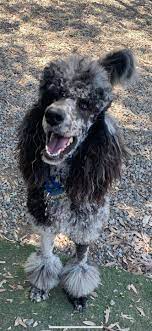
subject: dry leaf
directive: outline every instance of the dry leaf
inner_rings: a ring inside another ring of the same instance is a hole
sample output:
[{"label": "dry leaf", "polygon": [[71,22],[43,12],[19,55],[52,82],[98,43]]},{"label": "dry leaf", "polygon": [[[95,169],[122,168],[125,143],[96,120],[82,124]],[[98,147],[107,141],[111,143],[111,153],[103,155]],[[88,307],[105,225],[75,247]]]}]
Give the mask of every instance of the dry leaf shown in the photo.
[{"label": "dry leaf", "polygon": [[0,287],[0,293],[1,293],[6,291],[7,290],[2,288],[2,290]]},{"label": "dry leaf", "polygon": [[111,304],[112,306],[115,305],[115,301],[113,300],[111,300],[110,302],[110,306]]},{"label": "dry leaf", "polygon": [[38,323],[36,320],[33,325],[33,327],[35,327],[39,324]]},{"label": "dry leaf", "polygon": [[145,314],[142,308],[138,307],[136,307],[139,312],[140,312],[141,316],[145,316]]},{"label": "dry leaf", "polygon": [[90,326],[95,326],[96,324],[94,322],[86,320],[87,321],[83,321],[83,324]]},{"label": "dry leaf", "polygon": [[99,297],[98,296],[97,291],[96,293],[95,291],[91,293],[91,296],[95,298]]},{"label": "dry leaf", "polygon": [[140,298],[135,302],[138,303],[141,301],[141,298]]},{"label": "dry leaf", "polygon": [[10,274],[12,273],[8,272],[4,274],[3,273],[3,277],[10,279],[15,278]]},{"label": "dry leaf", "polygon": [[116,326],[119,328],[119,326],[118,322],[111,324],[107,327],[110,329],[111,329]]},{"label": "dry leaf", "polygon": [[3,279],[0,283],[0,289],[3,285],[4,284],[8,281],[5,279]]},{"label": "dry leaf", "polygon": [[137,293],[137,290],[133,284],[129,284],[127,287],[128,290],[131,290],[132,289],[134,293],[138,294]]},{"label": "dry leaf", "polygon": [[34,319],[32,318],[30,319],[23,319],[23,321],[28,327],[32,325],[34,323]]},{"label": "dry leaf", "polygon": [[10,285],[9,283],[9,287],[14,290],[16,289],[16,284]]},{"label": "dry leaf", "polygon": [[13,299],[6,299],[7,302],[12,303],[13,301]]},{"label": "dry leaf", "polygon": [[28,328],[27,327],[26,325],[20,317],[17,317],[14,323],[14,326],[19,326],[20,325],[24,327],[24,328]]},{"label": "dry leaf", "polygon": [[23,286],[19,284],[20,285],[17,285],[16,289],[21,290],[25,289],[24,288]]},{"label": "dry leaf", "polygon": [[142,221],[143,223],[143,227],[144,227],[148,224],[151,217],[150,215],[145,215]]},{"label": "dry leaf", "polygon": [[105,322],[107,325],[107,323],[109,319],[110,311],[110,307],[106,308],[106,310],[104,311],[105,317]]},{"label": "dry leaf", "polygon": [[93,300],[94,300],[96,299],[92,296],[89,297]]},{"label": "dry leaf", "polygon": [[125,328],[122,329],[117,321],[116,323],[110,324],[107,328],[107,330],[112,331],[114,331],[113,327],[115,327],[116,325],[117,329],[117,330],[122,331],[129,331],[130,329],[131,328],[127,328],[123,329]]},{"label": "dry leaf", "polygon": [[129,319],[127,320],[133,321],[134,320],[131,316],[121,313],[121,317],[124,319]]},{"label": "dry leaf", "polygon": [[10,288],[14,290],[23,290],[24,289],[22,285],[18,284],[12,284],[14,285],[9,285]]}]

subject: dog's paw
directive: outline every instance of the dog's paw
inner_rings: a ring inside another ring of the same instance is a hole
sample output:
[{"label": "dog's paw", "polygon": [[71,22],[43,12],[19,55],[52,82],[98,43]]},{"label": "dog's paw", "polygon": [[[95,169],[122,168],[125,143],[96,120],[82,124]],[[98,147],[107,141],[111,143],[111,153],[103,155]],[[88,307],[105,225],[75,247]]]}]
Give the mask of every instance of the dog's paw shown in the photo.
[{"label": "dog's paw", "polygon": [[48,297],[48,291],[41,290],[35,287],[32,287],[30,291],[30,300],[33,302],[41,302],[42,300],[46,300]]},{"label": "dog's paw", "polygon": [[74,307],[74,310],[79,312],[83,312],[86,308],[87,304],[86,306],[87,300],[89,298],[85,297],[82,297],[78,298],[73,298],[73,302],[72,303]]},{"label": "dog's paw", "polygon": [[70,303],[73,305],[75,311],[79,312],[83,312],[86,308],[87,307],[87,303],[88,297],[84,296],[85,297],[76,298],[72,296],[71,296],[65,291],[66,294]]}]

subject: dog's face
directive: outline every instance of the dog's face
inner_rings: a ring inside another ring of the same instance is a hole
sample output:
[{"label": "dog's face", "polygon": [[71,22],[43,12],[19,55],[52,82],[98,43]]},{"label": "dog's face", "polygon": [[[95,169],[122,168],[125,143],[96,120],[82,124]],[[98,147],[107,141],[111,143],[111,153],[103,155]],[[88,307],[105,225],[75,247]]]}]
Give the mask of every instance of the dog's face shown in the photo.
[{"label": "dog's face", "polygon": [[[46,136],[46,145],[43,151],[42,156],[43,161],[50,164],[57,164],[64,161],[68,157],[72,155],[78,146],[85,138],[91,125],[95,122],[98,115],[101,112],[111,104],[112,98],[112,79],[114,79],[111,71],[109,75],[109,60],[107,65],[108,56],[102,61],[92,61],[88,58],[83,58],[77,55],[74,55],[64,61],[56,61],[45,68],[40,87],[40,96],[45,109],[42,125]],[[118,75],[117,71],[114,76],[119,76]]]}]

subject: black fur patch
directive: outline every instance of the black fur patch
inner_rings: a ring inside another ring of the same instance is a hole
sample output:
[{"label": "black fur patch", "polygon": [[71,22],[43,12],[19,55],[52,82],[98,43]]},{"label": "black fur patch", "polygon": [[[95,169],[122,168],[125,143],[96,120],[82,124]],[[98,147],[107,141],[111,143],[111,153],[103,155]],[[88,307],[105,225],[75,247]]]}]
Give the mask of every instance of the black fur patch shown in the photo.
[{"label": "black fur patch", "polygon": [[112,84],[114,84],[119,83],[121,79],[126,80],[126,79],[130,79],[133,74],[135,69],[133,56],[131,52],[132,51],[125,49],[127,50],[124,50],[116,52],[109,54],[102,60],[100,60],[100,64],[104,67],[107,72],[108,72],[111,83]]},{"label": "black fur patch", "polygon": [[87,199],[91,202],[95,201],[100,202],[106,193],[108,189],[112,184],[113,180],[115,180],[120,177],[121,163],[122,157],[124,153],[124,149],[123,145],[119,136],[115,136],[111,135],[108,129],[104,119],[105,117],[105,113],[101,113],[98,117],[96,121],[89,131],[88,135],[83,143],[82,143],[73,159],[69,175],[67,182],[66,188],[74,204],[76,204],[86,200]]}]

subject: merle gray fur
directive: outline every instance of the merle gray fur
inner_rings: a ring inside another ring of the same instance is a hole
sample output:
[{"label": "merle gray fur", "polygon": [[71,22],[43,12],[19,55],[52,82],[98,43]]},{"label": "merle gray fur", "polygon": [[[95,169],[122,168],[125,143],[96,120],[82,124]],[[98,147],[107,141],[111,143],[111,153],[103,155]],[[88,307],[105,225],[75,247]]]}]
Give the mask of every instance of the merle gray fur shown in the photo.
[{"label": "merle gray fur", "polygon": [[[38,101],[26,115],[19,129],[19,166],[27,185],[28,197],[27,204],[35,225],[43,235],[43,243],[48,240],[48,233],[54,236],[61,232],[69,236],[77,245],[77,258],[61,270],[61,264],[54,262],[54,255],[48,255],[49,248],[45,249],[43,244],[41,248],[41,255],[33,261],[33,257],[29,258],[26,268],[31,283],[41,291],[48,291],[52,286],[57,284],[57,278],[61,277],[61,283],[69,294],[77,298],[86,296],[99,285],[99,274],[95,267],[87,262],[87,254],[81,256],[80,252],[92,242],[99,237],[108,220],[109,214],[109,189],[113,181],[120,177],[122,158],[125,153],[125,149],[117,126],[112,118],[108,114],[108,109],[112,102],[113,97],[112,88],[117,83],[121,83],[131,78],[134,72],[134,62],[132,54],[128,49],[108,54],[104,59],[95,60],[77,55],[73,55],[66,59],[52,62],[45,68],[40,82],[39,97]],[[51,134],[69,139],[72,137],[72,143],[63,152],[49,155],[46,147]],[[44,184],[52,176],[57,176],[65,189],[64,195],[54,198],[47,194]],[[51,245],[53,250],[53,241]]]}]

